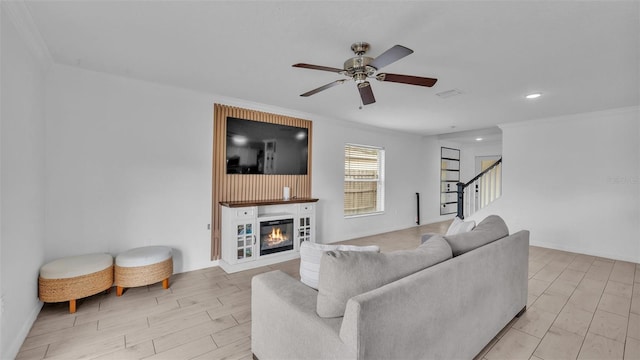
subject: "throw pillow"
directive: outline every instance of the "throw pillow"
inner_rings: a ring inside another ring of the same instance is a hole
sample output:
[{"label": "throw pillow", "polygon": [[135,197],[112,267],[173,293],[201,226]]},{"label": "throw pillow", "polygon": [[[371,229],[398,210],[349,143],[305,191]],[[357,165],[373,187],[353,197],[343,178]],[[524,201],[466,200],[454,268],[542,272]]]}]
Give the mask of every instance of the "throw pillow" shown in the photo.
[{"label": "throw pillow", "polygon": [[451,224],[448,229],[445,235],[454,235],[471,231],[475,226],[475,221],[464,221],[460,219],[460,218],[456,216]]},{"label": "throw pillow", "polygon": [[508,229],[504,221],[500,216],[492,215],[486,218],[482,221],[471,231],[454,235],[445,235],[445,238],[449,243],[452,249],[454,257],[504,237],[509,234]]},{"label": "throw pillow", "polygon": [[348,251],[364,251],[379,252],[380,248],[376,245],[366,246],[342,245],[322,244],[313,243],[309,241],[304,241],[300,247],[300,274],[301,282],[317,290],[320,265],[322,254],[327,251],[337,250]]},{"label": "throw pillow", "polygon": [[386,253],[336,251],[330,251],[323,254],[321,260],[316,313],[320,316],[326,318],[343,316],[347,302],[351,298],[402,278],[453,257],[450,245],[440,236],[436,236],[413,250],[405,250]]}]

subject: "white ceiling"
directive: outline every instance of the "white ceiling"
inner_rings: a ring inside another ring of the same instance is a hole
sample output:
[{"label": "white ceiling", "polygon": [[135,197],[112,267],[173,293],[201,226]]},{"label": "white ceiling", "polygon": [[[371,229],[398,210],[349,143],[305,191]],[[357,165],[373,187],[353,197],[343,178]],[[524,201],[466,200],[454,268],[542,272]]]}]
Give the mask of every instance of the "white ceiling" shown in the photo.
[{"label": "white ceiling", "polygon": [[[27,1],[28,8],[55,61],[64,64],[268,104],[324,116],[426,135],[486,128],[497,124],[639,104],[640,36],[640,2],[585,1],[493,2],[427,1],[423,2],[261,1],[257,2],[183,1]],[[397,43],[415,50],[413,54],[384,68],[386,72],[439,78],[438,83],[432,88],[372,81],[377,103],[359,109],[360,99],[354,83],[349,82],[304,99],[299,94],[341,78],[339,74],[290,67],[299,62],[338,67],[353,54],[349,47],[355,40],[371,43],[369,55],[374,57]],[[436,93],[458,88],[463,94],[442,100]],[[545,95],[535,101],[525,100],[523,95],[538,90]]]}]

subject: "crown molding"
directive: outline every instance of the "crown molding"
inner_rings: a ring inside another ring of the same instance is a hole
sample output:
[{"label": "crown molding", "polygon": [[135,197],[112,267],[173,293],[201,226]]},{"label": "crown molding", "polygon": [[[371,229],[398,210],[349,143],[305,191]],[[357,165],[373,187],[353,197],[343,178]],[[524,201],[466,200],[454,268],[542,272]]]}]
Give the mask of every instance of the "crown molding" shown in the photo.
[{"label": "crown molding", "polygon": [[33,19],[29,10],[26,4],[23,0],[14,0],[10,1],[0,1],[1,10],[6,13],[28,48],[45,70],[49,68],[54,63],[53,58]]},{"label": "crown molding", "polygon": [[572,114],[528,120],[517,122],[498,124],[499,129],[505,129],[514,128],[549,123],[557,123],[565,121],[570,121],[594,119],[600,119],[615,116],[629,114],[640,116],[640,106],[637,105],[622,107],[603,110],[599,110],[590,112]]}]

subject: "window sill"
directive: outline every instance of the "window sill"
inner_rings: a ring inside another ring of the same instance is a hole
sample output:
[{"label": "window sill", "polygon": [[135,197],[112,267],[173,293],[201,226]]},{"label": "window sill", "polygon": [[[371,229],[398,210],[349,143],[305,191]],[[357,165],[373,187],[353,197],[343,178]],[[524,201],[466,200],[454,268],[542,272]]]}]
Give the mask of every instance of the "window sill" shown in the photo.
[{"label": "window sill", "polygon": [[373,212],[364,214],[346,215],[343,217],[346,219],[357,218],[373,216],[382,215],[384,214],[384,211],[376,211],[378,212]]}]

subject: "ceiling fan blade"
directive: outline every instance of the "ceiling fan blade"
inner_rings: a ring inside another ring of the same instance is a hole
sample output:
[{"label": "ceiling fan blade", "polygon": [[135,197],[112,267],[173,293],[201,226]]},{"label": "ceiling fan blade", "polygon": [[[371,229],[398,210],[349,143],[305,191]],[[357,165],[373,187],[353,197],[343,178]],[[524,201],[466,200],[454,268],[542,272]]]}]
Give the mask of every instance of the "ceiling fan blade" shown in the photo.
[{"label": "ceiling fan blade", "polygon": [[386,81],[400,83],[415,85],[421,86],[430,87],[434,86],[438,79],[432,78],[420,77],[416,76],[404,75],[385,73],[381,73],[375,77],[380,81]]},{"label": "ceiling fan blade", "polygon": [[413,50],[400,45],[395,45],[374,59],[369,65],[377,69],[379,69],[413,53]]},{"label": "ceiling fan blade", "polygon": [[344,82],[348,80],[346,79],[340,79],[317,88],[309,91],[300,95],[300,96],[305,97],[307,97],[332,87],[343,83]]},{"label": "ceiling fan blade", "polygon": [[372,89],[369,82],[365,80],[365,82],[360,83],[357,85],[362,101],[363,105],[367,105],[376,102],[375,99]]},{"label": "ceiling fan blade", "polygon": [[330,67],[315,65],[303,63],[298,63],[291,66],[294,67],[304,68],[318,70],[334,72],[339,73],[344,71],[345,70],[341,69]]}]

